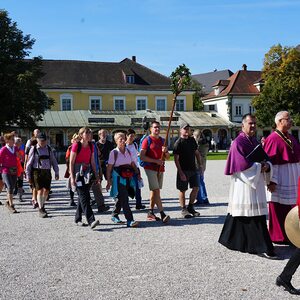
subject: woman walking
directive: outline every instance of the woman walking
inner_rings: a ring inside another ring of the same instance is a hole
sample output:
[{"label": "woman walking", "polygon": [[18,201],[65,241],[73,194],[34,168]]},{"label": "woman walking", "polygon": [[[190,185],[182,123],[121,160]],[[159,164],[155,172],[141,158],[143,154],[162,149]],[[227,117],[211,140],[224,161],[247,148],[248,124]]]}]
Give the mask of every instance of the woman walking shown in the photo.
[{"label": "woman walking", "polygon": [[93,229],[99,225],[99,220],[95,220],[94,214],[91,207],[90,202],[90,196],[89,192],[90,188],[90,183],[91,171],[93,171],[96,178],[96,182],[99,182],[99,176],[96,172],[95,160],[93,151],[93,144],[91,143],[92,133],[91,129],[87,127],[82,127],[78,133],[80,141],[73,144],[71,149],[70,160],[70,166],[71,186],[74,190],[76,189],[78,196],[78,203],[75,218],[75,222],[77,225],[86,226],[86,224],[82,222],[82,213],[84,213],[89,226]]},{"label": "woman walking", "polygon": [[6,145],[0,149],[0,163],[3,182],[5,183],[7,190],[7,197],[6,206],[11,213],[18,213],[14,206],[13,201],[13,192],[16,184],[17,178],[17,147],[14,146],[14,136],[12,133],[4,134],[4,138]]}]

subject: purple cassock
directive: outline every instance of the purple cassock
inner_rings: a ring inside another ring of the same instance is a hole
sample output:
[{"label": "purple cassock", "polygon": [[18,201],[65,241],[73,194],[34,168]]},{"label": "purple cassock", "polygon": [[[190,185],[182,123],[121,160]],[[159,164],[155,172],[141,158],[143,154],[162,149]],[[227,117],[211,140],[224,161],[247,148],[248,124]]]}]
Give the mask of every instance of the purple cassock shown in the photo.
[{"label": "purple cassock", "polygon": [[249,161],[246,157],[259,143],[254,135],[253,137],[248,136],[243,132],[241,132],[236,138],[233,142],[230,148],[229,153],[226,164],[225,171],[225,175],[231,175],[237,172],[240,172],[245,170],[251,167],[253,163],[253,162]]},{"label": "purple cassock", "polygon": [[275,190],[271,195],[271,200],[269,203],[269,232],[272,241],[276,243],[288,243],[289,241],[286,235],[284,225],[285,219],[288,213],[296,203],[298,178],[300,175],[300,169],[299,165],[300,157],[300,143],[290,134],[284,134],[278,130],[276,130],[270,134],[265,141],[264,149],[270,158],[270,160],[274,167],[273,178],[270,179],[277,184]]}]

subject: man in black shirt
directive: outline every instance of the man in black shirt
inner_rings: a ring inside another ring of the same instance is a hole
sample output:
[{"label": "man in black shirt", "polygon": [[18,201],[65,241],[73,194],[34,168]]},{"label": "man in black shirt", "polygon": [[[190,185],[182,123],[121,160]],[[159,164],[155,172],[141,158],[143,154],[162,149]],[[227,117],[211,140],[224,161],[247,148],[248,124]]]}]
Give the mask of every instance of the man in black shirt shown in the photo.
[{"label": "man in black shirt", "polygon": [[100,129],[98,132],[99,138],[98,142],[96,144],[98,151],[99,162],[101,166],[102,172],[103,173],[106,180],[107,180],[106,175],[106,169],[110,151],[114,149],[114,147],[113,143],[108,140],[107,139],[107,130],[103,129]]},{"label": "man in black shirt", "polygon": [[[185,122],[180,125],[180,137],[175,143],[173,152],[175,164],[177,168],[177,175],[176,186],[179,191],[179,199],[180,205],[182,209],[182,216],[185,218],[189,218],[193,217],[200,216],[200,213],[195,210],[193,205],[197,196],[199,188],[199,183],[197,179],[197,174],[196,170],[195,157],[200,165],[201,165],[201,157],[199,152],[197,148],[197,144],[194,138],[190,136],[190,125]],[[188,188],[188,183],[192,190],[190,194],[188,207],[186,207],[185,202],[185,193]]]}]

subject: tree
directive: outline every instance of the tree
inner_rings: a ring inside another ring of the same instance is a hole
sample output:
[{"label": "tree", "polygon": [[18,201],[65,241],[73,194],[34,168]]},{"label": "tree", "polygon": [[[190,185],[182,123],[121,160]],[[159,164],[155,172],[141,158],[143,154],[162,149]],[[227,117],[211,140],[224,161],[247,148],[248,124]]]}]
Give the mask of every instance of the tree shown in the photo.
[{"label": "tree", "polygon": [[0,10],[0,100],[1,105],[0,124],[1,128],[13,125],[32,128],[36,126],[36,121],[41,120],[46,109],[50,108],[54,102],[52,99],[48,98],[46,94],[40,90],[39,79],[44,75],[42,71],[42,62],[41,57],[36,57],[31,60],[25,58],[30,54],[30,50],[34,44],[35,40],[31,39],[30,35],[25,35],[17,28],[17,24],[11,21],[6,11]]},{"label": "tree", "polygon": [[274,118],[277,112],[284,110],[288,110],[293,117],[295,125],[300,125],[300,51],[294,47],[283,47],[279,44],[272,47],[265,55],[264,64],[262,72],[262,77],[264,84],[261,93],[252,100],[252,104],[256,111],[255,112],[260,126],[272,126],[274,123]]},{"label": "tree", "polygon": [[205,108],[204,107],[203,103],[201,99],[204,95],[203,91],[202,90],[202,86],[198,81],[194,80],[193,79],[191,85],[192,89],[196,92],[193,95],[193,110],[196,111],[201,111]]}]

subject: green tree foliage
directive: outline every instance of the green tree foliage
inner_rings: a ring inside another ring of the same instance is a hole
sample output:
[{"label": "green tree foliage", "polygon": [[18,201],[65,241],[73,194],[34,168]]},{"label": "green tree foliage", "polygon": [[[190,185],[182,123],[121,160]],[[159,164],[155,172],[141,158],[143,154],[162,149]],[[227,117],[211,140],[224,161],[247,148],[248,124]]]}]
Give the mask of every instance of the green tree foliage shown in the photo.
[{"label": "green tree foliage", "polygon": [[53,100],[48,98],[40,89],[38,82],[43,75],[42,70],[42,61],[39,56],[31,60],[25,58],[29,55],[35,40],[30,38],[30,35],[25,35],[17,28],[17,24],[11,21],[6,11],[0,9],[0,100],[1,105],[0,124],[1,128],[14,124],[23,127],[34,128],[36,121],[41,120],[46,109],[50,108],[53,104]]},{"label": "green tree foliage", "polygon": [[279,44],[272,47],[266,55],[265,53],[264,66],[262,72],[262,77],[264,84],[261,93],[252,100],[252,104],[256,111],[255,113],[257,117],[260,126],[272,126],[274,123],[274,118],[277,112],[283,110],[289,111],[292,116],[296,125],[300,125],[300,52],[297,48],[291,47],[284,47]]},{"label": "green tree foliage", "polygon": [[201,111],[205,108],[204,107],[203,103],[201,99],[204,95],[203,91],[202,90],[202,86],[198,81],[194,80],[193,79],[191,85],[192,89],[196,92],[193,95],[193,110],[196,111]]}]

